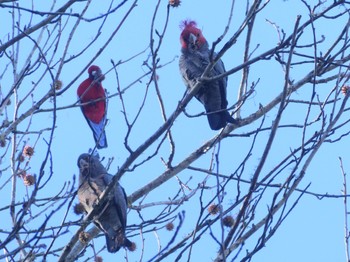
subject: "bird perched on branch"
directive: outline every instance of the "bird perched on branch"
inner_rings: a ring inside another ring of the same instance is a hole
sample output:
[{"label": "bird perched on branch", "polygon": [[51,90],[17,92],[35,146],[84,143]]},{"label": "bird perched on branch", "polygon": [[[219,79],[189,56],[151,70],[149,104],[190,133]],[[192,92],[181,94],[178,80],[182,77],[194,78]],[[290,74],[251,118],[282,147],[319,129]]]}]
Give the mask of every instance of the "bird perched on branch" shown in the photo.
[{"label": "bird perched on branch", "polygon": [[[109,196],[108,201],[102,208],[101,213],[96,215],[96,219],[94,222],[99,229],[104,232],[106,239],[107,250],[112,253],[117,252],[122,246],[129,247],[133,244],[125,237],[125,232],[127,220],[127,200],[125,192],[122,186],[118,183],[117,183]],[[99,202],[101,194],[112,180],[113,176],[107,173],[107,171],[96,156],[85,153],[79,156],[77,163],[80,171],[79,180],[78,199],[88,214]]]},{"label": "bird perched on branch", "polygon": [[[182,32],[180,36],[181,47],[181,56],[179,60],[179,66],[181,74],[189,92],[196,83],[196,80],[201,77],[205,69],[211,61],[210,60],[210,55],[211,51],[209,50],[208,43],[204,37],[201,30],[198,29],[195,21],[184,20],[181,25]],[[195,96],[204,106],[206,111],[209,124],[212,130],[217,130],[225,127],[227,123],[238,123],[229,113],[226,109],[228,104],[226,97],[227,80],[228,80],[226,76],[216,80],[201,83],[201,87]],[[210,77],[214,77],[226,72],[222,60],[219,59],[207,76]],[[213,59],[215,59],[216,53],[213,54]]]},{"label": "bird perched on branch", "polygon": [[81,106],[82,112],[88,123],[93,133],[94,138],[97,148],[105,148],[108,146],[105,132],[107,109],[106,94],[104,89],[101,83],[105,78],[98,66],[92,64],[88,70],[89,77],[80,84],[77,90],[77,94],[80,100],[83,105]]}]

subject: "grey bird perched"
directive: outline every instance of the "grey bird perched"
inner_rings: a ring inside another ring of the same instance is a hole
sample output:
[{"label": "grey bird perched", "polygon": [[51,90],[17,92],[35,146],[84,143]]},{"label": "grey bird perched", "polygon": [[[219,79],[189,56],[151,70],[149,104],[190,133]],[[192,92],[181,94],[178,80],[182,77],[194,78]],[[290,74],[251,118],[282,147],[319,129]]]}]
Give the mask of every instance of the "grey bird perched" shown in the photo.
[{"label": "grey bird perched", "polygon": [[[132,243],[126,238],[125,233],[127,218],[127,200],[125,192],[122,186],[118,182],[113,190],[111,198],[103,208],[101,214],[97,215],[97,218],[94,222],[104,233],[106,237],[107,250],[112,253],[117,252],[122,246],[129,247]],[[98,157],[86,153],[79,156],[77,163],[80,171],[79,180],[78,198],[87,213],[91,211],[95,205],[99,202],[99,198],[101,194],[112,180],[113,176],[107,173],[107,171],[100,161]]]},{"label": "grey bird perched", "polygon": [[[200,77],[210,62],[210,52],[208,44],[201,31],[201,30],[196,27],[196,22],[192,21],[183,21],[182,26],[183,30],[180,36],[181,46],[181,55],[179,61],[180,72],[187,87],[190,90],[195,83],[196,79]],[[217,130],[225,127],[227,123],[238,123],[238,121],[232,117],[226,109],[228,104],[226,97],[227,77],[224,77],[220,79],[203,83],[195,97],[204,105],[206,111],[209,124],[212,130]],[[225,73],[224,65],[221,58],[214,66],[208,76],[213,77]],[[214,59],[216,55],[214,52]]]}]

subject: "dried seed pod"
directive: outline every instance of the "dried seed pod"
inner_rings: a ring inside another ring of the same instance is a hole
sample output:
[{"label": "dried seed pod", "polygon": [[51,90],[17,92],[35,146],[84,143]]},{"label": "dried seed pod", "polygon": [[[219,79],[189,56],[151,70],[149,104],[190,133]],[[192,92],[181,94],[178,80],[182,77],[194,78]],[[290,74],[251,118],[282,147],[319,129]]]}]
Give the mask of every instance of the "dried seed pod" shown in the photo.
[{"label": "dried seed pod", "polygon": [[35,177],[33,175],[27,174],[23,177],[23,179],[24,185],[27,186],[31,186],[35,184]]},{"label": "dried seed pod", "polygon": [[16,175],[21,178],[24,178],[26,175],[26,171],[22,169],[18,169]]},{"label": "dried seed pod", "polygon": [[85,211],[84,206],[80,203],[76,203],[78,204],[75,204],[73,209],[75,214],[80,215],[84,213],[85,213]]},{"label": "dried seed pod", "polygon": [[98,256],[95,257],[95,262],[103,262],[103,261],[102,257]]},{"label": "dried seed pod", "polygon": [[63,84],[64,83],[60,80],[56,80],[54,83],[54,86],[55,90],[60,90],[62,88]]},{"label": "dried seed pod", "polygon": [[131,243],[132,244],[127,247],[129,251],[133,252],[134,251],[135,251],[137,247],[136,246],[135,242],[131,242]]},{"label": "dried seed pod", "polygon": [[88,242],[90,237],[91,237],[91,234],[87,233],[89,232],[84,232],[84,231],[80,233],[79,236],[79,240],[84,244],[86,244]]},{"label": "dried seed pod", "polygon": [[19,153],[17,159],[19,162],[23,162],[25,159],[24,155],[21,153]]},{"label": "dried seed pod", "polygon": [[219,213],[221,207],[219,206],[221,205],[213,204],[215,203],[211,204],[208,208],[208,212],[212,215],[215,215]]},{"label": "dried seed pod", "polygon": [[29,157],[33,156],[34,152],[34,150],[31,146],[27,145],[26,145],[23,150],[23,155],[27,157]]},{"label": "dried seed pod", "polygon": [[169,5],[173,7],[178,7],[181,3],[181,1],[179,0],[169,0]]},{"label": "dried seed pod", "polygon": [[172,222],[168,222],[170,223],[167,223],[165,227],[168,231],[172,231],[174,228],[174,224]]},{"label": "dried seed pod", "polygon": [[345,96],[347,92],[348,92],[349,88],[350,87],[345,85],[341,88],[341,91]]},{"label": "dried seed pod", "polygon": [[226,216],[222,219],[222,221],[224,226],[228,227],[232,227],[234,225],[234,221],[235,222],[233,217],[229,215],[228,215]]}]

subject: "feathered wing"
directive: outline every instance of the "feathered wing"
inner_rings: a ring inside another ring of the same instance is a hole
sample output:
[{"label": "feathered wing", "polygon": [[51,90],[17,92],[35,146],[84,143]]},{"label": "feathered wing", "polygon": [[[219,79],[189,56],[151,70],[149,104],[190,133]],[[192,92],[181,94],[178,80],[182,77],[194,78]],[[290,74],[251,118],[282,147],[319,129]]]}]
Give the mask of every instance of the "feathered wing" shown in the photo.
[{"label": "feathered wing", "polygon": [[127,197],[124,188],[118,183],[116,187],[115,196],[115,201],[119,203],[120,209],[120,214],[119,212],[122,222],[123,220],[123,235],[124,237],[123,246],[128,247],[132,246],[132,242],[126,238],[125,233],[125,231],[127,223],[127,207],[128,209]]},{"label": "feathered wing", "polygon": [[[229,113],[226,109],[228,105],[227,98],[227,80],[228,82],[227,76],[218,80],[210,82],[207,85],[208,94],[207,96],[211,98],[204,104],[206,109],[209,124],[212,129],[217,130],[222,128],[226,126],[227,122],[232,123],[238,123]],[[211,76],[217,76],[226,72],[224,65],[221,59],[215,64]],[[215,113],[210,113],[214,111]],[[215,111],[220,111],[216,112]]]},{"label": "feathered wing", "polygon": [[[211,129],[216,130],[225,127],[227,122],[234,123],[237,121],[232,118],[226,109],[228,104],[226,97],[227,77],[221,79],[209,82],[203,83],[199,91],[195,96],[204,106],[206,111],[209,124]],[[202,52],[191,52],[183,50],[183,54],[181,56],[179,61],[180,71],[187,88],[190,89],[195,83],[196,78],[200,77],[209,63],[209,49]],[[215,65],[208,77],[213,77],[221,74],[225,72],[224,64],[220,59]]]},{"label": "feathered wing", "polygon": [[[114,197],[110,201],[102,216],[97,222],[100,228],[105,232],[107,249],[108,251],[113,253],[118,251],[122,246],[128,246],[132,243],[125,237],[125,231],[127,220],[127,200],[125,192],[122,186],[118,182],[114,189]],[[112,180],[113,176],[109,174],[105,174],[103,178],[107,186]],[[107,220],[104,218],[108,218]]]}]

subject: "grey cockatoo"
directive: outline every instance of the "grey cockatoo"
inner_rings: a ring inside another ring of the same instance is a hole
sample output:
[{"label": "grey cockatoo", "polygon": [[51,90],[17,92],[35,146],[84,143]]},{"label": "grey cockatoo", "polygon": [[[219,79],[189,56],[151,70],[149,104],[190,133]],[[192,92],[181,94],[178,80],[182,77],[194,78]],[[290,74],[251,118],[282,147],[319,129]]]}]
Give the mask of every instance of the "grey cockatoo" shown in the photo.
[{"label": "grey cockatoo", "polygon": [[[180,36],[181,47],[181,56],[179,60],[179,66],[181,74],[186,85],[189,90],[195,83],[196,79],[202,75],[205,69],[210,62],[210,52],[208,44],[201,31],[201,30],[196,27],[196,22],[187,20],[182,22],[182,28],[183,30]],[[206,111],[209,124],[211,129],[216,130],[225,127],[227,123],[237,123],[237,120],[231,117],[226,109],[228,104],[226,96],[227,80],[227,76],[217,80],[203,83],[195,97],[204,105]],[[221,58],[215,65],[208,76],[213,77],[224,73],[225,71],[224,65]],[[216,54],[214,52],[214,59]]]},{"label": "grey cockatoo", "polygon": [[[111,198],[103,209],[102,213],[97,215],[94,222],[104,233],[106,237],[107,250],[113,253],[118,251],[122,246],[129,247],[132,243],[126,238],[125,233],[127,218],[127,200],[125,192],[122,186],[118,183],[117,183],[112,194]],[[77,163],[80,171],[79,182],[78,197],[86,212],[90,212],[99,201],[99,197],[111,181],[113,177],[112,175],[108,174],[105,168],[99,160],[98,156],[91,155],[86,153],[79,156]]]}]

